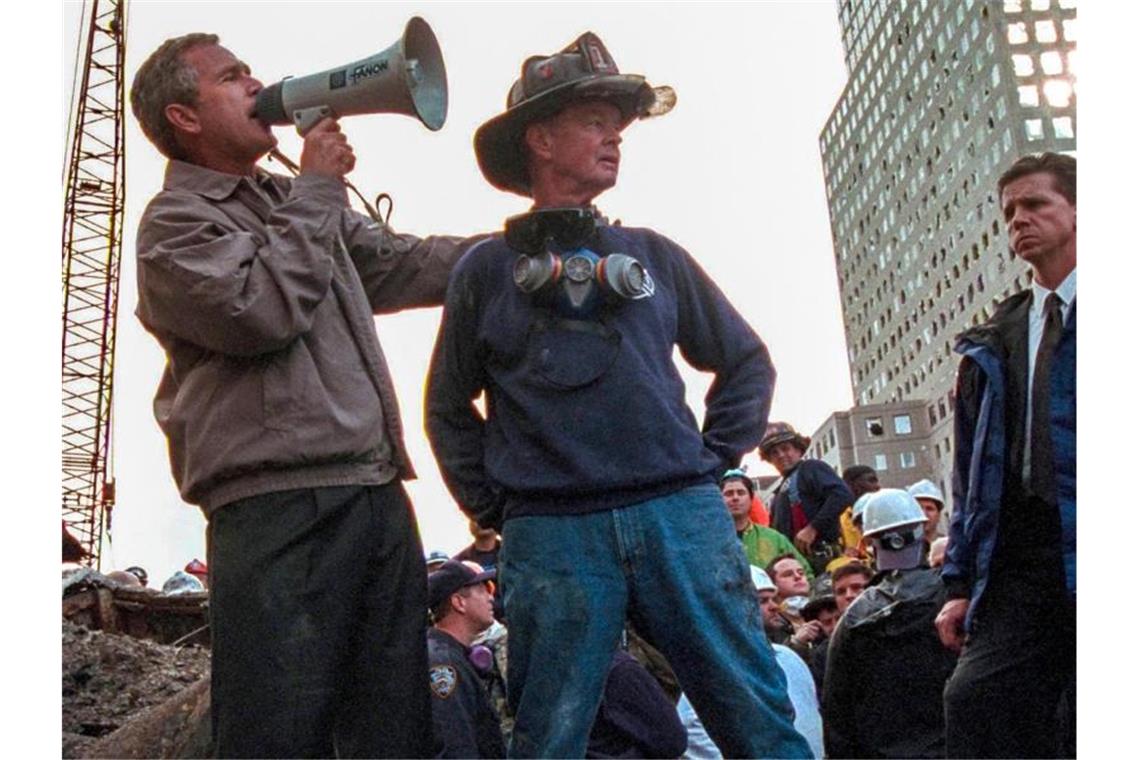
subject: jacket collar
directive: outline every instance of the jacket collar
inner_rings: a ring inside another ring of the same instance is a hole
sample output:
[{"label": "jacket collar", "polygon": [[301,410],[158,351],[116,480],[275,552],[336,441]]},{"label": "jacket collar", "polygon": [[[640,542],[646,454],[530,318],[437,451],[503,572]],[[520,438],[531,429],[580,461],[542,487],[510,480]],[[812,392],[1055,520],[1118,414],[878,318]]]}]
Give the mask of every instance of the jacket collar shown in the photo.
[{"label": "jacket collar", "polygon": [[[163,186],[164,190],[180,191],[193,193],[215,201],[220,201],[228,198],[245,179],[253,183],[257,178],[225,173],[179,160],[170,160],[167,165]],[[258,177],[269,174],[258,168]]]},{"label": "jacket collar", "polygon": [[466,655],[469,648],[449,633],[433,625],[428,627],[427,632],[429,637]]},{"label": "jacket collar", "polygon": [[1024,322],[1028,314],[1028,309],[1032,300],[1032,291],[1026,290],[1014,294],[999,304],[993,317],[983,324],[968,329],[957,335],[955,349],[959,354],[965,354],[971,345],[985,346],[1001,356],[1005,355],[1003,337],[1009,329]]}]

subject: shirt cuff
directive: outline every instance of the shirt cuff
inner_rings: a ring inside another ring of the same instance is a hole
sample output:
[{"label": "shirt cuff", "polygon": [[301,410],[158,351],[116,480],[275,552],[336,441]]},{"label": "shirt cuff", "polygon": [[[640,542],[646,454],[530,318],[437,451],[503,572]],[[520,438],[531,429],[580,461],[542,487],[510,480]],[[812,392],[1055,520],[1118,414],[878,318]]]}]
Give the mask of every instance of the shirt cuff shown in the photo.
[{"label": "shirt cuff", "polygon": [[312,198],[328,205],[346,209],[349,205],[347,189],[342,179],[313,174],[301,174],[293,180],[291,197],[298,198]]}]

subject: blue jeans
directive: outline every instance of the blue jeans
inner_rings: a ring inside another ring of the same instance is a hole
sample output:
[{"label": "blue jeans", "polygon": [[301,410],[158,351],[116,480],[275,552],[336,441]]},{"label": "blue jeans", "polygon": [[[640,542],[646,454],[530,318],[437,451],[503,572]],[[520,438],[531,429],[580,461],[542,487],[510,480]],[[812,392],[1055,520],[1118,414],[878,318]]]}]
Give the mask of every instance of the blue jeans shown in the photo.
[{"label": "blue jeans", "polygon": [[603,690],[608,667],[627,615],[668,660],[711,737],[727,757],[809,758],[811,748],[793,726],[793,711],[782,672],[763,631],[759,607],[741,547],[718,489],[710,483],[626,507],[582,515],[516,517],[505,522],[500,563],[510,637],[508,700],[517,718],[508,754],[513,757],[582,757]]}]

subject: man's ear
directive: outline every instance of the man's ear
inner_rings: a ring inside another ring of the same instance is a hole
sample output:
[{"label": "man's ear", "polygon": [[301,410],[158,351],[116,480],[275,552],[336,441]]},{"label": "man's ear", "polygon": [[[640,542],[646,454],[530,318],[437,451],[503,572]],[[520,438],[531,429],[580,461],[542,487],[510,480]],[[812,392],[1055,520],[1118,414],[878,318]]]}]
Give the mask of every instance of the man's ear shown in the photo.
[{"label": "man's ear", "polygon": [[528,125],[524,134],[524,142],[533,157],[548,159],[552,156],[551,145],[552,142],[549,129],[545,123],[539,122]]},{"label": "man's ear", "polygon": [[450,605],[453,611],[460,615],[464,614],[466,603],[466,598],[461,592],[454,592],[450,598]]},{"label": "man's ear", "polygon": [[195,108],[184,104],[168,104],[164,109],[164,115],[176,131],[196,134],[201,131],[201,124]]}]

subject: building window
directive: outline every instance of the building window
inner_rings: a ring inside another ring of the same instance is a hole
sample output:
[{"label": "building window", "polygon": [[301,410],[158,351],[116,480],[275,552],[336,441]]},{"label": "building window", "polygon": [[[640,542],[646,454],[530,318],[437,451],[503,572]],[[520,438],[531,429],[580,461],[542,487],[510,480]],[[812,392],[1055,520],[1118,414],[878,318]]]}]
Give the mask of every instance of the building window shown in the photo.
[{"label": "building window", "polygon": [[1036,11],[1049,10],[1050,0],[1031,0],[1030,5],[1031,9]]},{"label": "building window", "polygon": [[1008,42],[1011,44],[1019,44],[1028,42],[1028,33],[1026,24],[1022,22],[1008,24]]},{"label": "building window", "polygon": [[915,456],[913,452],[900,452],[900,466],[904,469],[912,468],[915,467]]},{"label": "building window", "polygon": [[933,427],[937,422],[937,418],[934,405],[928,407],[928,413],[930,425]]},{"label": "building window", "polygon": [[1063,33],[1066,40],[1073,42],[1077,41],[1077,22],[1075,18],[1071,19],[1066,19],[1062,21]]},{"label": "building window", "polygon": [[875,417],[877,418],[868,418],[866,421],[866,428],[869,435],[873,437],[878,437],[884,435],[884,430],[881,418]]},{"label": "building window", "polygon": [[1025,120],[1025,126],[1026,136],[1029,141],[1035,141],[1043,139],[1043,123],[1042,119],[1037,118]]},{"label": "building window", "polygon": [[886,471],[888,468],[887,459],[884,454],[874,454],[874,462],[873,466],[875,470],[882,471]]},{"label": "building window", "polygon": [[939,420],[946,418],[947,411],[946,402],[941,398],[938,403],[938,416]]},{"label": "building window", "polygon": [[1059,108],[1066,108],[1070,105],[1070,101],[1072,93],[1072,87],[1070,83],[1063,79],[1052,79],[1045,82],[1043,89],[1045,97],[1051,106]]},{"label": "building window", "polygon": [[900,415],[895,415],[893,420],[895,433],[899,435],[908,435],[912,433],[912,429],[911,418],[909,414],[904,414]]},{"label": "building window", "polygon": [[1036,85],[1018,86],[1019,105],[1035,107],[1039,105],[1038,91]]},{"label": "building window", "polygon": [[1052,21],[1039,21],[1035,23],[1035,35],[1038,42],[1045,43],[1055,42],[1057,38],[1056,28]]},{"label": "building window", "polygon": [[1034,70],[1033,60],[1030,56],[1021,54],[1014,54],[1012,58],[1016,75],[1022,77],[1032,75]]},{"label": "building window", "polygon": [[1071,116],[1053,118],[1052,123],[1055,137],[1061,139],[1072,139],[1075,135]]},{"label": "building window", "polygon": [[1064,69],[1060,53],[1056,51],[1049,51],[1040,55],[1040,64],[1044,74],[1051,75],[1061,74]]}]

